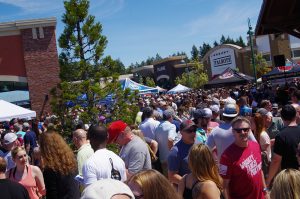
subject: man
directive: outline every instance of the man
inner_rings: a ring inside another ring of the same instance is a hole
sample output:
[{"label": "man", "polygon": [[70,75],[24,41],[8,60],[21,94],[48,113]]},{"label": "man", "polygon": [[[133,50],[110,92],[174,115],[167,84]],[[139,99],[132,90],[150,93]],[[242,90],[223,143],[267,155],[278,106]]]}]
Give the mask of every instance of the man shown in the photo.
[{"label": "man", "polygon": [[272,180],[281,167],[281,170],[291,168],[298,169],[299,165],[296,156],[297,146],[300,141],[300,128],[296,122],[296,112],[295,108],[291,105],[285,105],[282,109],[281,114],[285,127],[285,128],[281,130],[279,134],[275,137],[275,141],[272,159],[267,180],[266,181],[268,187]]},{"label": "man", "polygon": [[139,171],[144,170],[151,169],[151,159],[148,147],[146,143],[140,138],[132,133],[130,128],[127,124],[120,120],[118,121],[112,122],[108,128],[109,138],[109,143],[114,142],[122,146],[122,148],[119,155],[123,160],[125,162],[126,172],[128,178]]},{"label": "man", "polygon": [[167,176],[167,161],[170,149],[173,147],[173,144],[177,135],[176,128],[174,124],[172,124],[173,117],[174,111],[169,109],[163,112],[163,120],[156,129],[155,132],[155,140],[157,141],[158,145],[159,155],[159,159],[161,163],[162,169],[164,175]]},{"label": "man", "polygon": [[73,139],[72,139],[75,146],[78,149],[77,154],[78,173],[81,177],[82,175],[82,169],[83,165],[90,156],[94,154],[94,150],[92,149],[90,144],[87,140],[87,133],[85,130],[81,129],[78,129],[73,132]]},{"label": "man", "polygon": [[272,113],[273,117],[280,117],[280,113],[279,110],[278,112],[279,108],[277,103],[273,103],[272,106]]},{"label": "man", "polygon": [[220,109],[218,105],[211,105],[210,108],[212,112],[212,117],[211,121],[214,122],[218,123],[219,124],[224,123],[224,121],[220,120]]},{"label": "man", "polygon": [[10,180],[5,178],[7,177],[5,175],[7,165],[6,164],[6,160],[5,162],[4,158],[0,157],[0,182],[1,198],[6,199],[30,199],[28,192],[22,185],[16,182]]},{"label": "man", "polygon": [[183,122],[182,122],[180,126],[180,132],[182,136],[180,141],[177,143],[172,148],[168,157],[168,177],[172,184],[178,185],[180,181],[185,174],[190,173],[190,171],[188,167],[188,154],[190,149],[193,145],[195,143],[196,137],[196,131],[197,127],[193,121],[191,120],[187,120]]},{"label": "man", "polygon": [[223,185],[225,198],[236,199],[261,199],[265,198],[263,194],[267,194],[265,189],[264,176],[261,167],[262,162],[260,148],[259,144],[253,141],[248,140],[250,129],[250,121],[244,117],[239,117],[235,118],[232,122],[232,130],[234,137],[234,143],[229,146],[224,152],[221,157],[219,168],[220,170],[220,174],[224,180]]},{"label": "man", "polygon": [[37,147],[37,140],[35,132],[31,131],[31,129],[29,123],[25,122],[24,124],[23,122],[23,130],[27,133],[24,136],[24,143],[26,152],[31,158],[32,153],[34,148]]},{"label": "man", "polygon": [[12,158],[11,153],[11,152],[18,144],[17,135],[14,133],[6,133],[3,138],[3,146],[0,151],[0,157],[3,157],[5,159],[7,167],[7,171],[8,170],[12,168],[15,167],[15,163]]},{"label": "man", "polygon": [[160,122],[153,119],[153,109],[150,107],[145,107],[143,111],[142,118],[144,118],[144,122],[143,120],[139,127],[139,128],[142,132],[144,135],[144,137],[147,137],[151,139],[155,139],[155,133],[154,135],[155,130],[159,124]]},{"label": "man", "polygon": [[126,170],[125,165],[123,161],[120,157],[110,150],[106,149],[106,145],[108,140],[108,135],[107,128],[103,126],[91,126],[88,131],[88,138],[90,141],[91,147],[94,149],[95,153],[84,163],[82,171],[84,182],[86,186],[91,184],[101,179],[105,179],[110,178],[117,179],[123,181],[127,180],[126,174]]}]

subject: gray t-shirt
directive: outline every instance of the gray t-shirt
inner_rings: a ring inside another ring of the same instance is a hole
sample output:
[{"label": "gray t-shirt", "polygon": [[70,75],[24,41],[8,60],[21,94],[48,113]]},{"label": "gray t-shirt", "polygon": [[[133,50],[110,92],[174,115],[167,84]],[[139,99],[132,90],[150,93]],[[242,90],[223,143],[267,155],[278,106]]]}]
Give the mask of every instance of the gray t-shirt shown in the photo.
[{"label": "gray t-shirt", "polygon": [[[226,149],[233,143],[235,139],[233,134],[232,132],[232,128],[230,123],[222,123],[224,124],[220,124],[219,127],[214,128],[208,138],[206,142],[206,145],[211,149],[213,149],[215,146],[217,150],[218,161],[220,160],[221,156]],[[249,135],[249,140],[256,141],[256,140],[252,132],[250,132]]]},{"label": "gray t-shirt", "polygon": [[134,174],[142,170],[146,170],[151,169],[151,159],[148,147],[146,143],[140,138],[138,136],[134,136],[132,140],[130,142],[123,146],[120,152],[120,156],[123,160],[125,162],[125,166],[131,174]]}]

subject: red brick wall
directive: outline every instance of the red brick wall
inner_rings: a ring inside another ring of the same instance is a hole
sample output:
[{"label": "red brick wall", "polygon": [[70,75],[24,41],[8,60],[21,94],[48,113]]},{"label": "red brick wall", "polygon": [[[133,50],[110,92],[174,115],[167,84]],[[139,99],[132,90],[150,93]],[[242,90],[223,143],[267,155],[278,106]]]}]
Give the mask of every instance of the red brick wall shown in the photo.
[{"label": "red brick wall", "polygon": [[27,29],[21,30],[22,41],[23,45],[24,57],[26,72],[28,83],[29,90],[31,103],[31,108],[37,112],[38,117],[42,108],[45,97],[48,93],[49,99],[45,107],[45,111],[51,111],[49,102],[50,98],[50,94],[49,93],[52,88],[56,86],[59,81],[59,67],[57,51],[56,42],[55,31],[55,27],[44,27],[44,38],[33,39],[32,34],[32,29]]}]

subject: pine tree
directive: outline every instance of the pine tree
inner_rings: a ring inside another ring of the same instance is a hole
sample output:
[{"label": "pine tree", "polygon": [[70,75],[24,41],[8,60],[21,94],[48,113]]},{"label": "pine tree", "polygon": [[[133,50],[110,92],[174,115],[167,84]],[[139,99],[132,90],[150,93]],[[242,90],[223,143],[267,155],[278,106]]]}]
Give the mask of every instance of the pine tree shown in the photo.
[{"label": "pine tree", "polygon": [[191,55],[191,59],[195,61],[199,61],[200,54],[199,51],[195,45],[192,46]]},{"label": "pine tree", "polygon": [[226,41],[225,37],[226,36],[222,35],[220,41],[220,45],[224,44]]}]

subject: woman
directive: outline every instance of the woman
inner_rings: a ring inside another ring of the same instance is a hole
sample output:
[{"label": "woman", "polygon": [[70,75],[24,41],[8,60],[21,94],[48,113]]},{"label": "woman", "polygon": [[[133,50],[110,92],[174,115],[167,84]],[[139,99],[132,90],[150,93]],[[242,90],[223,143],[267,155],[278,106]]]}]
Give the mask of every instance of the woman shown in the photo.
[{"label": "woman", "polygon": [[179,184],[178,190],[179,194],[183,196],[184,199],[218,199],[223,198],[222,191],[222,180],[218,172],[218,168],[211,152],[208,147],[201,143],[192,147],[189,153],[188,161],[191,172],[190,174],[185,175],[182,179]]},{"label": "woman", "polygon": [[271,192],[271,198],[274,199],[300,199],[300,172],[299,170],[291,169],[286,169],[284,170],[283,170],[275,177],[273,185]]},{"label": "woman", "polygon": [[44,179],[41,171],[38,167],[28,164],[28,158],[25,149],[22,147],[17,147],[12,150],[11,154],[14,161],[16,165],[17,166],[7,171],[6,176],[13,181],[17,182],[23,185],[27,190],[31,199],[39,199],[41,195],[45,195],[46,191],[45,188]]},{"label": "woman", "polygon": [[271,143],[270,138],[266,131],[265,130],[265,125],[263,117],[260,113],[255,113],[253,118],[254,124],[254,135],[257,141],[259,141],[260,146],[262,153],[262,162],[263,160],[262,168],[265,175],[265,177],[267,177],[266,175],[268,172],[269,166],[271,159]]},{"label": "woman", "polygon": [[49,199],[76,199],[80,197],[79,188],[78,183],[74,180],[77,170],[77,165],[76,161],[75,156],[71,149],[64,140],[59,134],[53,131],[49,131],[40,135],[40,143],[41,161],[42,159],[41,165],[44,170],[43,173],[45,180],[46,187],[47,191],[46,198]]},{"label": "woman", "polygon": [[175,190],[167,179],[161,174],[158,171],[154,170],[147,170],[138,173],[132,176],[128,181],[128,185],[132,191],[135,197],[135,199],[160,199],[158,198],[165,199],[180,199],[179,195],[177,194]]}]

